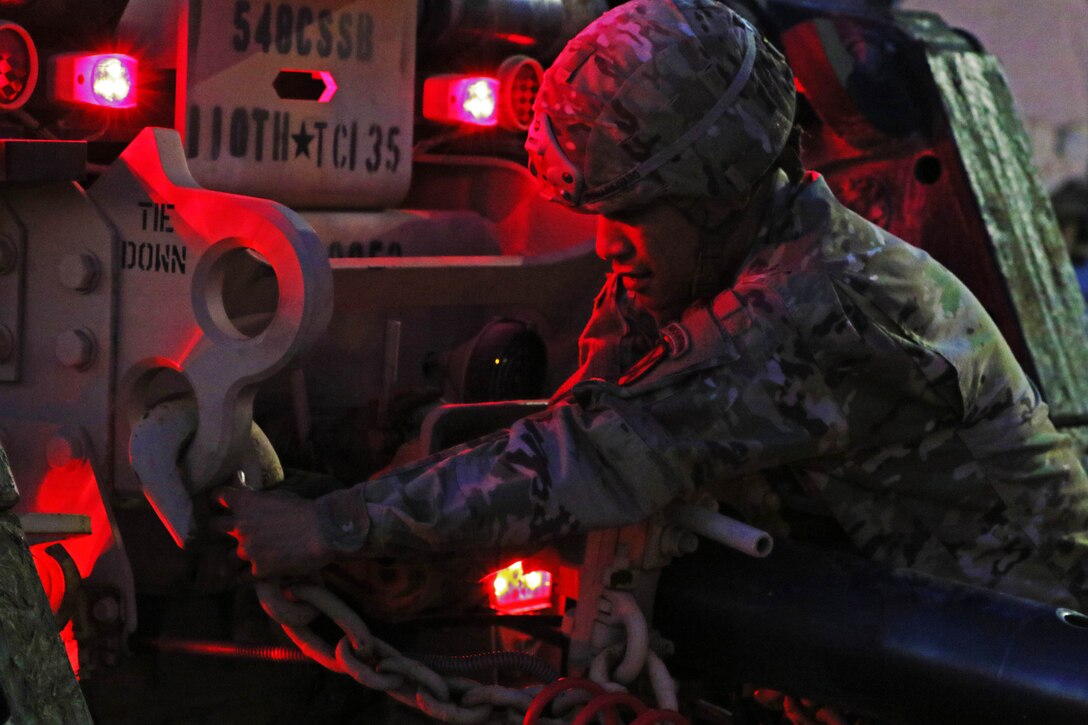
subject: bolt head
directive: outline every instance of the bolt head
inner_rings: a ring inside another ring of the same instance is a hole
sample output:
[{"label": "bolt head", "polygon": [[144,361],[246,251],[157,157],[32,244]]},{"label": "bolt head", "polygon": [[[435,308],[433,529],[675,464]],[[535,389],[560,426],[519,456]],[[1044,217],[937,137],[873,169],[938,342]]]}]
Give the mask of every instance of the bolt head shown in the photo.
[{"label": "bolt head", "polygon": [[82,437],[77,430],[63,430],[52,436],[46,444],[46,454],[48,462],[51,468],[62,469],[82,462],[86,457],[86,452]]},{"label": "bolt head", "polygon": [[97,621],[106,624],[116,622],[120,615],[120,606],[118,601],[114,598],[110,596],[99,598],[92,607],[92,614]]},{"label": "bolt head", "polygon": [[97,285],[100,265],[96,256],[89,252],[76,253],[63,256],[58,268],[58,276],[63,286],[71,290],[84,293],[92,291]]},{"label": "bolt head", "polygon": [[86,370],[93,362],[96,355],[96,341],[92,332],[85,328],[66,330],[57,336],[55,353],[58,362],[68,367],[79,370]]}]

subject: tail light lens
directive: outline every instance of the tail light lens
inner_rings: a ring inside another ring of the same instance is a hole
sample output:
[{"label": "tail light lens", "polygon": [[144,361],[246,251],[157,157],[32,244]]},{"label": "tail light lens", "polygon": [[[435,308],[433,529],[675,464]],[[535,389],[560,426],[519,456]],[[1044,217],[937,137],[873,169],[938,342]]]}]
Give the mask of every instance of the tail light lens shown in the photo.
[{"label": "tail light lens", "polygon": [[428,78],[424,83],[423,106],[423,114],[426,119],[447,123],[460,123],[481,126],[494,126],[498,123],[499,81],[493,77],[454,75],[441,75]]},{"label": "tail light lens", "polygon": [[518,561],[491,574],[484,581],[491,581],[490,604],[493,609],[503,614],[517,614],[547,608],[552,605],[553,577],[550,571],[533,567],[526,572],[522,561]]},{"label": "tail light lens", "polygon": [[121,54],[95,54],[71,53],[51,58],[51,97],[57,101],[114,108],[130,108],[136,106],[137,71],[138,63],[132,56]]},{"label": "tail light lens", "polygon": [[532,118],[532,107],[543,78],[543,69],[540,63],[531,57],[520,55],[516,55],[507,58],[499,67],[498,74],[500,91],[499,114],[499,125],[508,130],[515,131],[527,131]]},{"label": "tail light lens", "polygon": [[543,69],[539,61],[524,55],[513,55],[504,60],[497,70],[496,77],[447,74],[431,77],[424,81],[423,114],[425,118],[439,122],[483,126],[499,126],[506,130],[518,132],[526,131],[532,118],[532,106],[543,77]]},{"label": "tail light lens", "polygon": [[36,86],[38,75],[38,58],[36,48],[28,32],[17,24],[6,21],[0,21],[0,110],[14,110],[24,105]]}]

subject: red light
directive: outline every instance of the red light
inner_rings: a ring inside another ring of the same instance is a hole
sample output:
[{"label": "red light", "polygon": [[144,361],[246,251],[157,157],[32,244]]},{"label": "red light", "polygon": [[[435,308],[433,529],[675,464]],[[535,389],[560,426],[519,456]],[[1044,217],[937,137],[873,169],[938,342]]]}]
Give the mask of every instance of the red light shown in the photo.
[{"label": "red light", "polygon": [[[30,549],[51,606],[62,601],[65,592],[63,571],[47,551],[51,545],[62,546],[74,562],[81,577],[85,578],[89,576],[103,553],[116,544],[93,468],[88,461],[84,460],[61,468],[50,468],[43,479],[28,510],[47,513],[76,512],[91,516],[91,534],[66,539],[60,544],[45,543],[32,545]],[[73,670],[79,674],[78,646],[74,634],[73,625],[70,621],[61,633]]]},{"label": "red light", "polygon": [[38,75],[38,59],[36,49],[28,32],[17,24],[0,20],[0,109],[13,110],[23,106],[35,88]]},{"label": "red light", "polygon": [[52,57],[51,62],[51,97],[58,101],[116,108],[130,108],[136,106],[137,60],[131,56],[123,54],[93,54],[71,53]]},{"label": "red light", "polygon": [[201,640],[186,640],[162,637],[147,642],[159,652],[223,657],[228,658],[258,660],[273,662],[290,662],[311,663],[310,659],[296,648],[271,645],[251,645],[228,642]]},{"label": "red light", "polygon": [[529,47],[537,44],[537,40],[530,36],[522,34],[512,33],[500,33],[495,36],[512,44],[525,47]]},{"label": "red light", "polygon": [[39,577],[53,613],[56,614],[60,609],[66,590],[66,585],[63,571],[60,564],[56,559],[45,552],[46,546],[30,546],[30,552]]},{"label": "red light", "polygon": [[543,77],[543,69],[540,63],[531,57],[520,55],[514,55],[505,59],[498,70],[499,87],[501,91],[498,122],[504,129],[522,132],[527,131],[532,118],[532,107]]},{"label": "red light", "polygon": [[426,79],[424,84],[423,107],[423,114],[426,119],[449,123],[462,123],[481,126],[495,126],[498,121],[499,80],[483,76],[441,75]]},{"label": "red light", "polygon": [[544,570],[523,571],[523,561],[518,561],[505,568],[497,571],[485,578],[490,584],[490,604],[493,609],[506,614],[517,614],[551,607],[553,585],[551,572]]}]

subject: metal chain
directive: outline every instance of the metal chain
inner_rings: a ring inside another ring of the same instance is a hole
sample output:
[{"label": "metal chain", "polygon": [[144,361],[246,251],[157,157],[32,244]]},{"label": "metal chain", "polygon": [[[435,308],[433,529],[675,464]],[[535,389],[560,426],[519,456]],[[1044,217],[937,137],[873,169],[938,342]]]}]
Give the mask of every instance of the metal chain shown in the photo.
[{"label": "metal chain", "polygon": [[[373,635],[356,612],[332,592],[316,585],[295,585],[284,587],[277,581],[266,581],[257,584],[257,594],[266,613],[281,626],[290,639],[309,657],[331,671],[348,675],[364,686],[385,692],[398,701],[442,722],[472,725],[488,721],[496,708],[525,712],[539,688],[535,687],[521,689],[495,685],[486,685],[464,677],[445,677],[420,662],[402,654],[396,648]],[[319,614],[328,617],[344,634],[336,644],[331,644],[308,627]]]},{"label": "metal chain", "polygon": [[[306,655],[331,671],[348,675],[365,687],[386,692],[390,697],[439,721],[464,725],[488,722],[496,709],[526,715],[525,721],[537,723],[553,722],[542,717],[543,706],[565,688],[556,686],[518,688],[484,684],[465,677],[442,675],[375,636],[352,608],[329,590],[312,584],[283,586],[277,581],[265,581],[257,584],[257,593],[263,608]],[[670,690],[671,680],[656,654],[645,651],[645,621],[637,607],[627,610],[628,615],[614,620],[626,630],[625,640],[599,652],[592,663],[590,675],[599,698],[606,693],[624,692],[626,688],[609,676],[609,670],[630,661],[631,650],[639,650],[640,669],[649,664],[660,708],[675,708],[674,690],[663,698],[661,690]],[[308,627],[320,615],[327,617],[344,633],[339,642],[331,644]],[[652,711],[674,722],[687,722],[672,709]],[[609,596],[610,602],[615,606],[628,597]],[[635,678],[627,672],[621,679],[629,682]],[[546,702],[538,705],[542,696],[547,696]],[[659,685],[666,679],[670,686]],[[556,703],[560,711],[567,709]]]}]

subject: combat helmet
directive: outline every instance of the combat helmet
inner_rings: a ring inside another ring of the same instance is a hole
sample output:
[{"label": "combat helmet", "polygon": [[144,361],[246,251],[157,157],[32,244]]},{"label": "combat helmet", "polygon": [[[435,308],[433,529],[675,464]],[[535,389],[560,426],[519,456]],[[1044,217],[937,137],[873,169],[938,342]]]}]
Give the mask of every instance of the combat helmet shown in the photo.
[{"label": "combat helmet", "polygon": [[794,80],[784,57],[745,20],[714,0],[633,0],[603,14],[570,41],[546,73],[536,99],[526,147],[530,171],[541,181],[543,194],[580,211],[607,214],[646,204],[664,196],[720,200],[727,206],[741,201],[778,158],[791,132],[795,106]]}]

